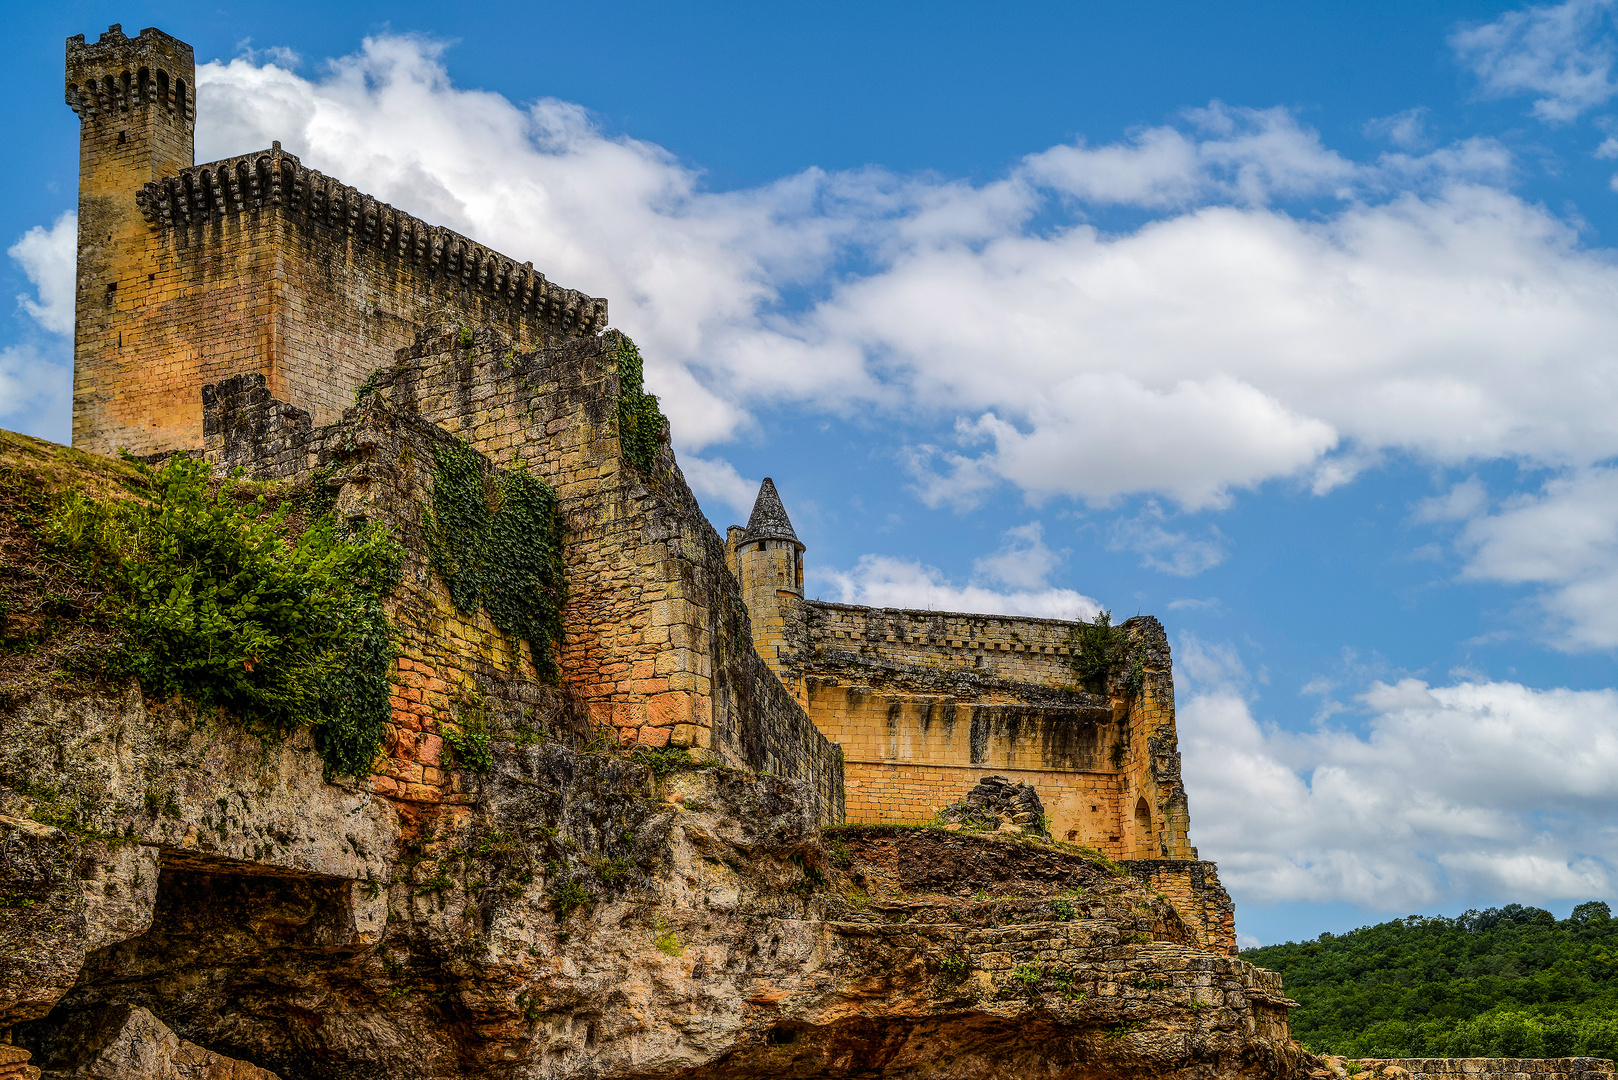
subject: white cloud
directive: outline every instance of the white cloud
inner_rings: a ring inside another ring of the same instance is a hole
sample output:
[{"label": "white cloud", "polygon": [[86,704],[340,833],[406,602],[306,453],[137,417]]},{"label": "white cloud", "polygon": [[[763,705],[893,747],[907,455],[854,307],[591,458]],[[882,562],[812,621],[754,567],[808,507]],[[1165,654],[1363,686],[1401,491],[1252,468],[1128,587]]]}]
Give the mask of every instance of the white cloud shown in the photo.
[{"label": "white cloud", "polygon": [[1073,620],[1092,618],[1101,606],[1093,599],[1070,589],[1055,587],[1001,590],[981,585],[952,583],[940,570],[911,559],[867,554],[849,571],[826,570],[811,575],[825,584],[820,595],[841,603],[938,611],[1012,615]]},{"label": "white cloud", "polygon": [[1015,615],[1073,620],[1091,618],[1102,609],[1095,600],[1072,589],[1050,585],[1048,579],[1066,555],[1052,550],[1043,543],[1043,525],[1038,521],[1006,530],[1001,546],[993,553],[975,560],[972,580],[966,584],[953,583],[940,569],[909,559],[872,554],[862,556],[851,571],[808,569],[812,579],[821,586],[821,596],[844,603],[926,610]]},{"label": "white cloud", "polygon": [[1037,589],[1044,586],[1049,576],[1063,561],[1066,552],[1054,552],[1043,543],[1043,523],[1036,521],[1007,530],[1006,541],[994,554],[974,560],[974,576],[1017,589]]},{"label": "white cloud", "polygon": [[1566,122],[1612,98],[1618,89],[1612,77],[1616,46],[1607,23],[1613,0],[1569,0],[1558,5],[1533,5],[1504,14],[1491,22],[1456,32],[1449,40],[1459,59],[1478,75],[1481,91],[1490,97],[1534,96],[1533,113],[1543,121]]},{"label": "white cloud", "polygon": [[1093,204],[1124,204],[1149,207],[1174,207],[1215,200],[1261,205],[1277,198],[1321,193],[1353,179],[1357,170],[1351,162],[1323,146],[1317,133],[1300,125],[1288,110],[1233,108],[1216,101],[1205,109],[1189,110],[1186,115],[1195,132],[1189,135],[1169,126],[1138,131],[1128,144],[1060,146],[1028,157],[1023,165],[1028,179]]},{"label": "white cloud", "polygon": [[77,258],[77,226],[76,211],[63,212],[49,229],[35,225],[8,249],[8,255],[20,265],[37,291],[37,298],[19,295],[18,303],[42,328],[53,333],[71,336],[74,331],[75,303],[75,281]]},{"label": "white cloud", "polygon": [[1464,481],[1455,484],[1445,494],[1424,500],[1416,506],[1414,516],[1416,520],[1424,522],[1463,521],[1479,514],[1487,507],[1489,500],[1487,489],[1477,477],[1473,476]]},{"label": "white cloud", "polygon": [[[653,144],[601,135],[580,107],[546,98],[528,107],[451,85],[431,41],[380,36],[315,80],[245,59],[199,68],[199,156],[226,155],[280,140],[314,166],[535,263],[559,282],[611,298],[614,322],[638,337],[683,453],[735,437],[764,403],[792,402],[834,411],[858,408],[955,434],[911,449],[921,498],[965,507],[1008,482],[1037,502],[1057,495],[1103,504],[1130,494],[1159,494],[1185,507],[1223,507],[1235,491],[1294,476],[1324,493],[1395,450],[1447,465],[1502,457],[1549,465],[1588,464],[1618,452],[1618,265],[1580,247],[1574,228],[1503,189],[1510,154],[1488,139],[1352,163],[1287,112],[1212,105],[1113,145],[1072,144],[1033,154],[990,184],[814,169],[742,192],[707,192],[699,174]],[[1113,235],[1084,223],[1087,205],[1146,206],[1155,219]],[[1281,212],[1277,201],[1313,199],[1305,214]]]},{"label": "white cloud", "polygon": [[72,375],[71,356],[62,348],[58,354],[25,344],[0,349],[0,427],[67,444],[71,434],[71,391]]},{"label": "white cloud", "polygon": [[1544,586],[1539,600],[1551,621],[1550,632],[1555,643],[1570,650],[1618,647],[1618,467],[1597,468],[1577,471],[1548,480],[1539,494],[1515,496],[1493,514],[1473,517],[1463,528],[1458,543],[1470,556],[1462,576],[1475,580]]},{"label": "white cloud", "polygon": [[1216,528],[1211,528],[1205,538],[1194,537],[1185,532],[1172,532],[1162,526],[1166,516],[1156,502],[1149,502],[1136,517],[1116,520],[1110,528],[1108,547],[1112,550],[1129,550],[1139,555],[1143,566],[1176,576],[1192,577],[1219,564],[1226,557],[1221,535]]},{"label": "white cloud", "polygon": [[1618,691],[1537,690],[1510,682],[1467,681],[1436,688],[1415,679],[1374,683],[1359,702],[1368,715],[1364,734],[1334,729],[1299,735],[1264,727],[1254,718],[1235,654],[1186,638],[1177,646],[1180,732],[1197,841],[1204,855],[1218,860],[1226,882],[1246,901],[1346,901],[1382,910],[1418,907],[1480,895],[1542,901],[1609,895],[1618,883],[1618,835],[1609,825],[1611,802],[1618,794]]},{"label": "white cloud", "polygon": [[[699,498],[716,502],[729,508],[738,523],[746,524],[762,483],[741,477],[733,464],[722,458],[704,458],[691,453],[680,457],[679,466],[692,491]],[[720,517],[709,512],[710,519],[717,521]]]},{"label": "white cloud", "polygon": [[1415,150],[1424,148],[1429,142],[1426,127],[1426,117],[1429,110],[1425,107],[1417,107],[1388,116],[1368,121],[1364,126],[1365,134],[1370,137],[1384,138],[1402,149]]}]

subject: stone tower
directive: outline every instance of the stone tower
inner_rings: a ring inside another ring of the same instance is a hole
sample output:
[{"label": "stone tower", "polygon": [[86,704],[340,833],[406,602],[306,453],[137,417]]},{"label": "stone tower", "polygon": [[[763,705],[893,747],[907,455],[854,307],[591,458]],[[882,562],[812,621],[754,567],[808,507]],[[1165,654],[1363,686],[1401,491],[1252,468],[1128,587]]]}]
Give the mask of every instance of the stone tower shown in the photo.
[{"label": "stone tower", "polygon": [[[120,412],[125,384],[139,380],[143,373],[127,369],[135,358],[118,317],[121,305],[130,303],[132,265],[149,244],[149,229],[135,198],[144,186],[194,165],[195,78],[192,47],[151,27],[132,40],[114,23],[93,45],[78,34],[66,40],[66,102],[80,118],[81,139],[74,363],[74,443],[95,442],[93,435]],[[124,421],[153,429],[173,419],[160,409]],[[194,393],[166,398],[169,410],[194,406]]]},{"label": "stone tower", "polygon": [[114,25],[92,45],[71,37],[66,47],[66,99],[81,119],[81,170],[73,441],[80,449],[109,454],[123,447],[138,454],[205,449],[208,438],[200,389],[242,375],[262,376],[266,390],[306,424],[333,424],[354,401],[355,390],[430,327],[494,327],[524,350],[602,332],[607,322],[606,302],[553,284],[531,266],[413,216],[302,164],[281,145],[193,165],[194,65],[191,47],[152,28],[131,39]]},{"label": "stone tower", "polygon": [[751,621],[754,645],[762,658],[778,675],[782,675],[781,651],[786,644],[789,625],[804,597],[803,561],[805,546],[797,537],[771,478],[764,479],[745,531],[734,526],[729,530],[728,545],[734,550],[734,568]]}]

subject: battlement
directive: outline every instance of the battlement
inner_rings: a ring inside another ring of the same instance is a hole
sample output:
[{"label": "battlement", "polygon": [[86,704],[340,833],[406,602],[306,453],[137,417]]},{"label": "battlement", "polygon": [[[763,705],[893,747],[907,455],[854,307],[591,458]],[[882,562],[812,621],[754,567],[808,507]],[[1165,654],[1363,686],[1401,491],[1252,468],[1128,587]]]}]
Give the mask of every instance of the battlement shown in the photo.
[{"label": "battlement", "polygon": [[361,246],[401,267],[410,266],[497,299],[521,316],[533,316],[566,335],[598,332],[607,326],[607,301],[549,283],[544,274],[446,228],[434,226],[301,163],[277,143],[268,149],[189,168],[145,185],[134,197],[147,223],[156,229],[201,231],[207,224],[269,208],[281,211],[289,222],[322,232],[324,239]]},{"label": "battlement", "polygon": [[194,58],[191,46],[154,28],[143,29],[137,38],[130,39],[115,23],[93,44],[87,44],[82,34],[66,39],[66,103],[84,120],[120,113],[142,105],[156,105],[187,123],[194,121]]}]

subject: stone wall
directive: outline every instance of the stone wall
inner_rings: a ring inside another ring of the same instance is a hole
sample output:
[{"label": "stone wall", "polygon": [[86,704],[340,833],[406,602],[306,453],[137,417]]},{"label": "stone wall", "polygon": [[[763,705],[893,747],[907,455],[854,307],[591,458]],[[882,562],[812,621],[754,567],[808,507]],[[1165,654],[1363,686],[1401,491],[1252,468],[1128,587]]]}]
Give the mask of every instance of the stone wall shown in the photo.
[{"label": "stone wall", "polygon": [[208,390],[206,455],[221,467],[243,466],[259,477],[319,477],[340,488],[339,512],[380,517],[400,532],[412,553],[392,609],[405,638],[394,717],[398,731],[380,791],[411,799],[455,798],[441,760],[439,725],[493,686],[528,685],[534,677],[532,658],[486,619],[455,611],[442,582],[427,569],[422,532],[435,443],[462,438],[494,468],[525,468],[547,480],[557,493],[569,592],[559,659],[566,696],[626,744],[706,748],[734,764],[803,780],[813,787],[826,820],[842,819],[843,785],[840,755],[757,656],[735,579],[725,566],[724,547],[688,490],[666,443],[651,477],[624,461],[617,435],[616,339],[581,338],[544,350],[523,351],[499,331],[447,329],[419,337],[338,425],[323,429],[270,395],[256,376],[234,380]]},{"label": "stone wall", "polygon": [[941,670],[963,670],[1004,681],[1054,687],[1073,686],[1074,677],[1066,659],[1073,652],[1072,621],[864,607],[810,600],[809,631],[814,642],[827,648],[851,650],[872,661],[931,666]]},{"label": "stone wall", "polygon": [[[76,342],[75,444],[103,453],[122,447],[141,453],[200,448],[203,434],[196,389],[248,371],[265,375],[268,392],[325,425],[336,421],[360,384],[428,324],[498,324],[512,341],[529,348],[601,330],[606,324],[606,302],[550,284],[541,273],[446,229],[436,228],[303,166],[295,156],[275,148],[192,167],[190,133],[141,169],[108,170],[107,157],[129,156],[108,127],[124,120],[95,115],[81,124],[81,214],[79,326]],[[113,229],[112,243],[92,243],[96,229]]]},{"label": "stone wall", "polygon": [[1403,1070],[1410,1080],[1495,1080],[1609,1080],[1614,1074],[1614,1062],[1600,1058],[1522,1059],[1508,1058],[1423,1058],[1419,1059],[1359,1059],[1355,1064],[1377,1076],[1400,1075],[1388,1072],[1389,1068]]},{"label": "stone wall", "polygon": [[1123,866],[1148,887],[1169,900],[1195,934],[1201,947],[1233,956],[1238,955],[1234,921],[1234,904],[1218,878],[1216,864],[1206,861],[1154,859],[1126,861]]},{"label": "stone wall", "polygon": [[1074,686],[1075,622],[861,607],[784,598],[769,608],[784,641],[773,666],[824,733],[844,748],[850,822],[912,822],[930,819],[940,808],[962,797],[986,771],[1034,784],[1048,812],[1053,836],[1093,847],[1117,859],[1194,859],[1175,732],[1171,661],[1163,628],[1154,618],[1133,618],[1122,625],[1128,649],[1100,694]]}]

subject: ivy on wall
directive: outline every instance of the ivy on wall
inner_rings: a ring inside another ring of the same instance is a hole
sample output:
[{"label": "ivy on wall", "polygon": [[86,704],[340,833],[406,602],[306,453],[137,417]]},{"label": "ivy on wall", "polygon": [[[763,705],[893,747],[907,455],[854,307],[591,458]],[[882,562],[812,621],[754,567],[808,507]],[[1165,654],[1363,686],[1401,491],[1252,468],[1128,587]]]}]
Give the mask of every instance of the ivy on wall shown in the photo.
[{"label": "ivy on wall", "polygon": [[300,728],[309,727],[328,776],[369,777],[391,714],[389,699],[396,638],[380,602],[399,580],[401,552],[388,529],[375,524],[350,529],[325,513],[292,537],[288,521],[292,503],[270,507],[263,498],[243,503],[229,482],[210,492],[211,467],[177,454],[158,468],[130,461],[147,482],[151,500],[106,501],[68,493],[46,523],[46,540],[82,576],[104,590],[102,614],[119,632],[117,645],[99,660],[101,675],[137,678],[145,694],[159,700],[179,694],[204,706],[222,708],[267,744],[280,742]]},{"label": "ivy on wall", "polygon": [[660,410],[657,397],[644,391],[643,360],[637,346],[628,336],[619,333],[616,355],[620,385],[619,400],[619,438],[624,457],[644,473],[650,473],[655,463],[665,419]]},{"label": "ivy on wall", "polygon": [[555,682],[560,676],[555,653],[562,636],[561,606],[565,598],[560,524],[554,491],[544,480],[524,470],[488,469],[472,447],[463,442],[436,446],[429,540],[430,563],[447,584],[456,609],[468,615],[483,607],[500,631],[529,643],[539,677]]}]

